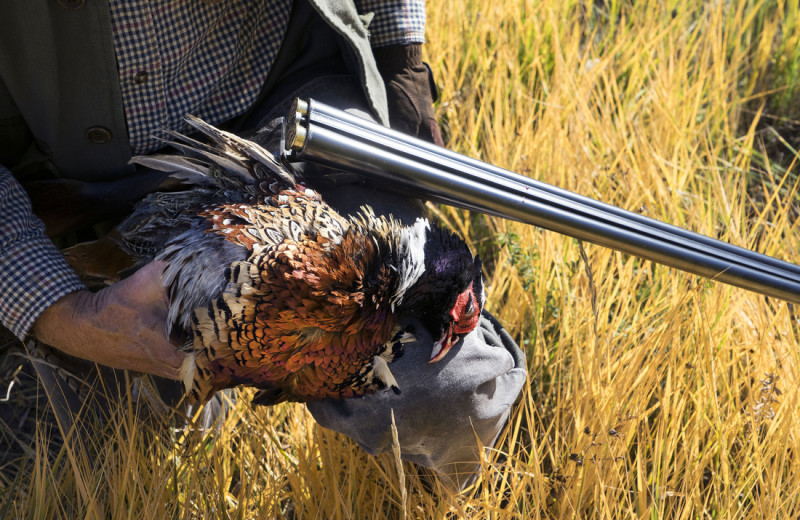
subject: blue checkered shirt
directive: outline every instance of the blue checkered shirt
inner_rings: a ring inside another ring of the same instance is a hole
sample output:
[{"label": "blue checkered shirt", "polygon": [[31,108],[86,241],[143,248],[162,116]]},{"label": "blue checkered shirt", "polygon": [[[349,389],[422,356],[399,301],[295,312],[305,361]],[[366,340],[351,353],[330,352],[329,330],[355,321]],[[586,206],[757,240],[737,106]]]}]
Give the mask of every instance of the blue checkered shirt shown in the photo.
[{"label": "blue checkered shirt", "polygon": [[[177,1],[173,0],[109,0],[119,75],[131,147],[135,154],[148,153],[162,146],[153,136],[163,129],[184,130],[183,116],[189,112],[213,123],[218,123],[242,113],[254,102],[276,56],[288,23],[292,0]],[[45,235],[43,223],[32,214],[27,196],[8,170],[0,165],[0,321],[21,339],[44,310],[64,295],[85,288],[63,257]],[[375,13],[369,28],[373,47],[424,42],[425,0],[355,0],[360,13]]]}]

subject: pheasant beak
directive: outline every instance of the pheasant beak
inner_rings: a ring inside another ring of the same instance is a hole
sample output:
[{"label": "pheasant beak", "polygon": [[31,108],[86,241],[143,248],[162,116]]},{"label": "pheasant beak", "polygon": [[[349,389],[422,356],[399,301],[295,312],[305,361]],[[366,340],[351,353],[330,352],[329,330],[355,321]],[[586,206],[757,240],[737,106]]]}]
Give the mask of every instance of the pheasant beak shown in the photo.
[{"label": "pheasant beak", "polygon": [[460,337],[454,333],[454,322],[450,322],[448,328],[443,336],[437,341],[433,345],[431,356],[429,363],[435,363],[443,359],[451,348],[459,341]]}]

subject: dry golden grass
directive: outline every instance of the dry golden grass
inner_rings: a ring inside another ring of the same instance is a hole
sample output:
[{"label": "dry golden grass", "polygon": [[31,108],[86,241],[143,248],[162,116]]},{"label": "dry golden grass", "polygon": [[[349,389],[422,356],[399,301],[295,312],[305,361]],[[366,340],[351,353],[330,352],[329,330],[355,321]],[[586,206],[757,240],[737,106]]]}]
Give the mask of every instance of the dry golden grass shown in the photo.
[{"label": "dry golden grass", "polygon": [[[301,405],[284,405],[269,409],[239,404],[218,433],[161,440],[131,414],[120,410],[80,447],[69,442],[56,459],[49,459],[39,441],[23,475],[6,483],[0,518],[530,518],[553,517],[788,518],[800,515],[800,396],[797,385],[800,356],[800,316],[796,307],[593,246],[569,238],[532,227],[441,208],[438,216],[471,239],[488,263],[489,307],[521,342],[528,357],[529,383],[482,475],[486,485],[456,497],[408,464],[398,467],[392,454],[370,458],[348,439],[317,427]],[[733,0],[725,2],[613,2],[598,8],[591,2],[461,0],[429,3],[427,53],[443,93],[439,108],[451,148],[556,185],[778,257],[800,262],[796,153],[781,144],[780,134],[758,121],[797,126],[800,31],[797,7],[788,2]],[[769,150],[782,148],[786,162],[771,163]]]},{"label": "dry golden grass", "polygon": [[[525,341],[531,378],[507,439],[498,447],[512,462],[504,474],[513,498],[505,516],[682,517],[795,517],[798,513],[798,395],[796,391],[800,315],[788,305],[586,244],[588,267],[575,240],[508,221],[477,219],[446,209],[445,218],[477,242],[502,235],[491,278],[490,308]],[[595,10],[590,2],[522,2],[488,6],[466,1],[430,14],[430,33],[438,36],[428,48],[443,81],[443,110],[453,148],[533,177],[665,221],[797,262],[800,257],[800,233],[796,227],[797,177],[767,169],[759,182],[750,174],[759,143],[752,106],[759,107],[770,81],[785,94],[799,84],[783,85],[778,59],[797,57],[797,8],[760,2],[677,2],[640,2],[634,9],[621,2]],[[765,184],[763,200],[747,200],[758,182]]]}]

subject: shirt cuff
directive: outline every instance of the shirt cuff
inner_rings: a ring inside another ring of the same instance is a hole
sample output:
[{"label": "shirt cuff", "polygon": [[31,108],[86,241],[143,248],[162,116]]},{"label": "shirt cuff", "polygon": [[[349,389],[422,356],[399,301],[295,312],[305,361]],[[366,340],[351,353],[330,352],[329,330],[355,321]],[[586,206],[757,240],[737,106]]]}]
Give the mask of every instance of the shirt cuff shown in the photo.
[{"label": "shirt cuff", "polygon": [[48,307],[67,294],[86,289],[84,285],[57,248],[47,237],[42,236],[20,244],[0,255],[0,316],[4,325],[20,339],[24,339],[32,327],[34,322]]},{"label": "shirt cuff", "polygon": [[86,288],[60,252],[44,233],[45,226],[31,211],[31,206],[27,195],[8,170],[0,165],[0,322],[19,338],[23,339],[44,310],[65,295]]},{"label": "shirt cuff", "polygon": [[381,47],[389,45],[407,45],[413,43],[424,43],[425,39],[426,11],[425,13],[425,0],[404,0],[398,1],[376,0],[363,0],[359,6],[359,12],[364,13],[373,12],[374,16],[369,26],[371,46],[376,47]]}]

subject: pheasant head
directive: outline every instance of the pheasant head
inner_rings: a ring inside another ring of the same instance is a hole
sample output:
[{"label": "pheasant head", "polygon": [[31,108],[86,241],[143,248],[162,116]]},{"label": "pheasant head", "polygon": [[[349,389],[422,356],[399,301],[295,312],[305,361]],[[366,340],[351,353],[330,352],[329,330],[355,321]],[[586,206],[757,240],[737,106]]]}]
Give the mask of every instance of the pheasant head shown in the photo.
[{"label": "pheasant head", "polygon": [[416,317],[434,340],[430,363],[441,361],[458,341],[476,328],[485,301],[480,260],[477,256],[473,257],[467,245],[461,238],[445,229],[435,225],[427,227],[425,240],[422,245],[423,267],[418,277],[406,291],[398,308],[398,314]]}]

